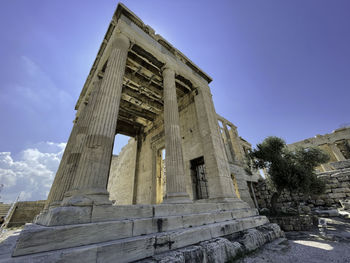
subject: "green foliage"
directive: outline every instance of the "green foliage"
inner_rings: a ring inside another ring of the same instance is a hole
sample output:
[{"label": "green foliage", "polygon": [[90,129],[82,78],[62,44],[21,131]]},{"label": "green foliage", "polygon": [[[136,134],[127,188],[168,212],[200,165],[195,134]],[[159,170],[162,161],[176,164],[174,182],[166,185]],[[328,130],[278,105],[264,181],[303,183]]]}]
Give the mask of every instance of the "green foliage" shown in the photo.
[{"label": "green foliage", "polygon": [[313,194],[319,194],[323,193],[325,189],[325,185],[323,181],[317,178],[314,170],[319,165],[328,161],[329,160],[329,156],[321,150],[316,148],[304,148],[300,147],[292,151],[287,148],[285,141],[280,138],[271,136],[266,138],[262,143],[257,145],[256,148],[249,153],[249,157],[251,158],[253,168],[261,169],[266,168],[270,176],[269,180],[272,185],[277,191],[278,195],[284,190],[291,192],[297,192]]}]

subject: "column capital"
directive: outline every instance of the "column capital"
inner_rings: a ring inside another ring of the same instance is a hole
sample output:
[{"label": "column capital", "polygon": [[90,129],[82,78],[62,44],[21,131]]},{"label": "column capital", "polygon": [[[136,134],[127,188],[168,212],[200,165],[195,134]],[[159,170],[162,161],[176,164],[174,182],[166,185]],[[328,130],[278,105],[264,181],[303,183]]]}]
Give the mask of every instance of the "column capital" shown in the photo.
[{"label": "column capital", "polygon": [[114,38],[112,42],[112,47],[115,48],[119,49],[128,50],[130,47],[131,42],[130,40],[125,34],[121,33],[117,33]]},{"label": "column capital", "polygon": [[161,69],[163,76],[168,74],[172,74],[175,75],[175,71],[173,67],[168,64],[165,64]]}]

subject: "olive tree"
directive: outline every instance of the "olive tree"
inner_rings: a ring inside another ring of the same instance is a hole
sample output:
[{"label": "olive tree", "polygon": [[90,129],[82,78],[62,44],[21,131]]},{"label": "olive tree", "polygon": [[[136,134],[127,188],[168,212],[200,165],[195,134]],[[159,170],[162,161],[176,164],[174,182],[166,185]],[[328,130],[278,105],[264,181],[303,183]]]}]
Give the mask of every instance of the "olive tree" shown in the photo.
[{"label": "olive tree", "polygon": [[275,191],[272,196],[270,202],[272,213],[277,213],[276,206],[277,201],[283,190],[290,192],[288,193],[320,194],[324,192],[325,188],[324,182],[315,175],[315,168],[319,165],[329,160],[329,156],[321,150],[317,148],[307,148],[299,147],[294,150],[288,149],[284,140],[278,137],[270,136],[248,153],[248,156],[251,160],[251,166],[256,169],[266,168],[268,172],[269,176],[268,180],[272,187]]}]

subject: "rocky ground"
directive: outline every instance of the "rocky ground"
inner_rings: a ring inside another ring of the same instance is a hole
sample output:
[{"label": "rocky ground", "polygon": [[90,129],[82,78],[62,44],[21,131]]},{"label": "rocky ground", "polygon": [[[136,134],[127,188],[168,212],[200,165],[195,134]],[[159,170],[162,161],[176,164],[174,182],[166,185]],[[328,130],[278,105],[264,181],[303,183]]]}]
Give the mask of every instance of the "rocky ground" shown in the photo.
[{"label": "rocky ground", "polygon": [[328,263],[332,262],[345,263],[350,263],[350,219],[334,218],[326,218],[327,226],[319,228],[315,227],[312,231],[286,232],[287,239],[278,239],[249,255],[235,261],[239,263],[313,263],[319,263],[323,262]]},{"label": "rocky ground", "polygon": [[[350,263],[350,219],[334,218],[325,219],[327,223],[325,227],[317,228],[316,226],[312,231],[286,232],[287,239],[283,238],[279,238],[252,253],[232,262],[245,263],[316,263],[327,262]],[[0,263],[2,258],[8,258],[14,246],[21,229],[11,229],[4,233],[0,238]]]}]

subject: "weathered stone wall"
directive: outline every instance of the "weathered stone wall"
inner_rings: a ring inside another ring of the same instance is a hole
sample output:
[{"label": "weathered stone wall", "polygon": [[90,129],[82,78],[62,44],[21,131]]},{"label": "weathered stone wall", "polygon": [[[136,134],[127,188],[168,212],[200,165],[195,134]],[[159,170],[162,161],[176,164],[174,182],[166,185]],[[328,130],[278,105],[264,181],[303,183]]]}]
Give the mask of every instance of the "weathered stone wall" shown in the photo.
[{"label": "weathered stone wall", "polygon": [[11,206],[11,204],[8,204],[0,203],[0,217],[4,217],[8,214],[7,213]]},{"label": "weathered stone wall", "polygon": [[[157,203],[157,186],[158,182],[157,173],[157,152],[165,147],[164,136],[163,117],[161,114],[156,120],[154,126],[149,130],[145,130],[145,135],[142,139],[138,160],[136,160],[137,144],[136,139],[131,139],[128,144],[124,147],[118,156],[113,156],[110,171],[110,175],[108,185],[111,200],[116,200],[116,204],[132,204],[135,197],[135,203],[144,204]],[[190,96],[183,98],[179,104],[179,112],[184,162],[185,167],[186,188],[191,198],[193,198],[195,189],[193,182],[191,167],[191,160],[195,159],[204,155],[201,135],[199,129],[196,108]],[[255,207],[254,202],[249,193],[249,183],[258,181],[258,174],[248,175],[244,169],[243,146],[249,148],[250,144],[240,138],[234,125],[230,128],[227,138],[223,136],[224,144],[232,143],[233,153],[235,161],[229,161],[229,166],[231,174],[236,180],[239,197],[244,201],[248,203],[251,207]],[[210,169],[207,164],[205,169]],[[227,156],[228,161],[231,156]]]},{"label": "weathered stone wall", "polygon": [[12,227],[24,225],[25,223],[29,223],[32,222],[36,215],[38,215],[44,207],[45,203],[45,200],[42,200],[38,201],[27,201],[17,202],[15,210],[12,216],[8,225],[8,227]]},{"label": "weathered stone wall", "polygon": [[129,140],[127,145],[123,147],[119,155],[117,156],[112,156],[112,160],[110,170],[110,174],[107,189],[110,194],[110,200],[115,200],[117,205],[123,205],[132,204],[133,198],[134,179],[135,173],[136,158],[137,142],[133,138]]},{"label": "weathered stone wall", "polygon": [[[142,140],[138,161],[136,161],[137,142],[133,139],[123,148],[118,157],[114,156],[112,161],[108,186],[108,190],[110,193],[110,200],[116,200],[116,204],[132,204],[133,198],[133,194],[136,194],[136,203],[145,204],[156,203],[156,193],[157,177],[156,170],[156,158],[157,152],[165,147],[164,136],[163,117],[161,114],[155,122],[155,124],[151,130],[145,131],[146,135]],[[181,135],[186,177],[186,189],[192,199],[193,195],[190,161],[203,155],[201,137],[199,131],[195,105],[190,99],[184,98],[179,105],[179,111]]]},{"label": "weathered stone wall", "polygon": [[303,231],[310,230],[315,223],[315,219],[317,222],[317,216],[307,215],[299,215],[297,216],[292,216],[274,217],[268,216],[269,220],[271,223],[275,223],[279,225],[283,231]]},{"label": "weathered stone wall", "polygon": [[[301,194],[292,194],[294,200],[300,202],[305,202],[305,205],[311,209],[318,207],[329,208],[336,208],[341,207],[339,200],[346,200],[350,198],[350,168],[345,168],[337,170],[326,172],[318,174],[319,178],[322,178],[326,183],[326,190],[324,194],[317,196],[305,196]],[[264,180],[260,180],[258,183],[254,184],[254,188],[256,197],[260,208],[268,208],[271,197],[273,193]],[[291,197],[289,193],[283,192],[279,199],[278,206],[282,208],[283,211],[288,212],[292,203]],[[305,210],[309,210],[308,209],[304,207]]]},{"label": "weathered stone wall", "polygon": [[250,205],[250,207],[254,208],[256,207],[253,200],[254,200],[253,196],[250,195],[249,188],[248,188],[251,181],[255,182],[259,179],[258,178],[254,173],[254,175],[250,175],[245,171],[243,167],[238,165],[232,164],[230,164],[230,171],[232,176],[235,176],[237,183],[239,194],[240,199],[241,199],[246,202]]}]

